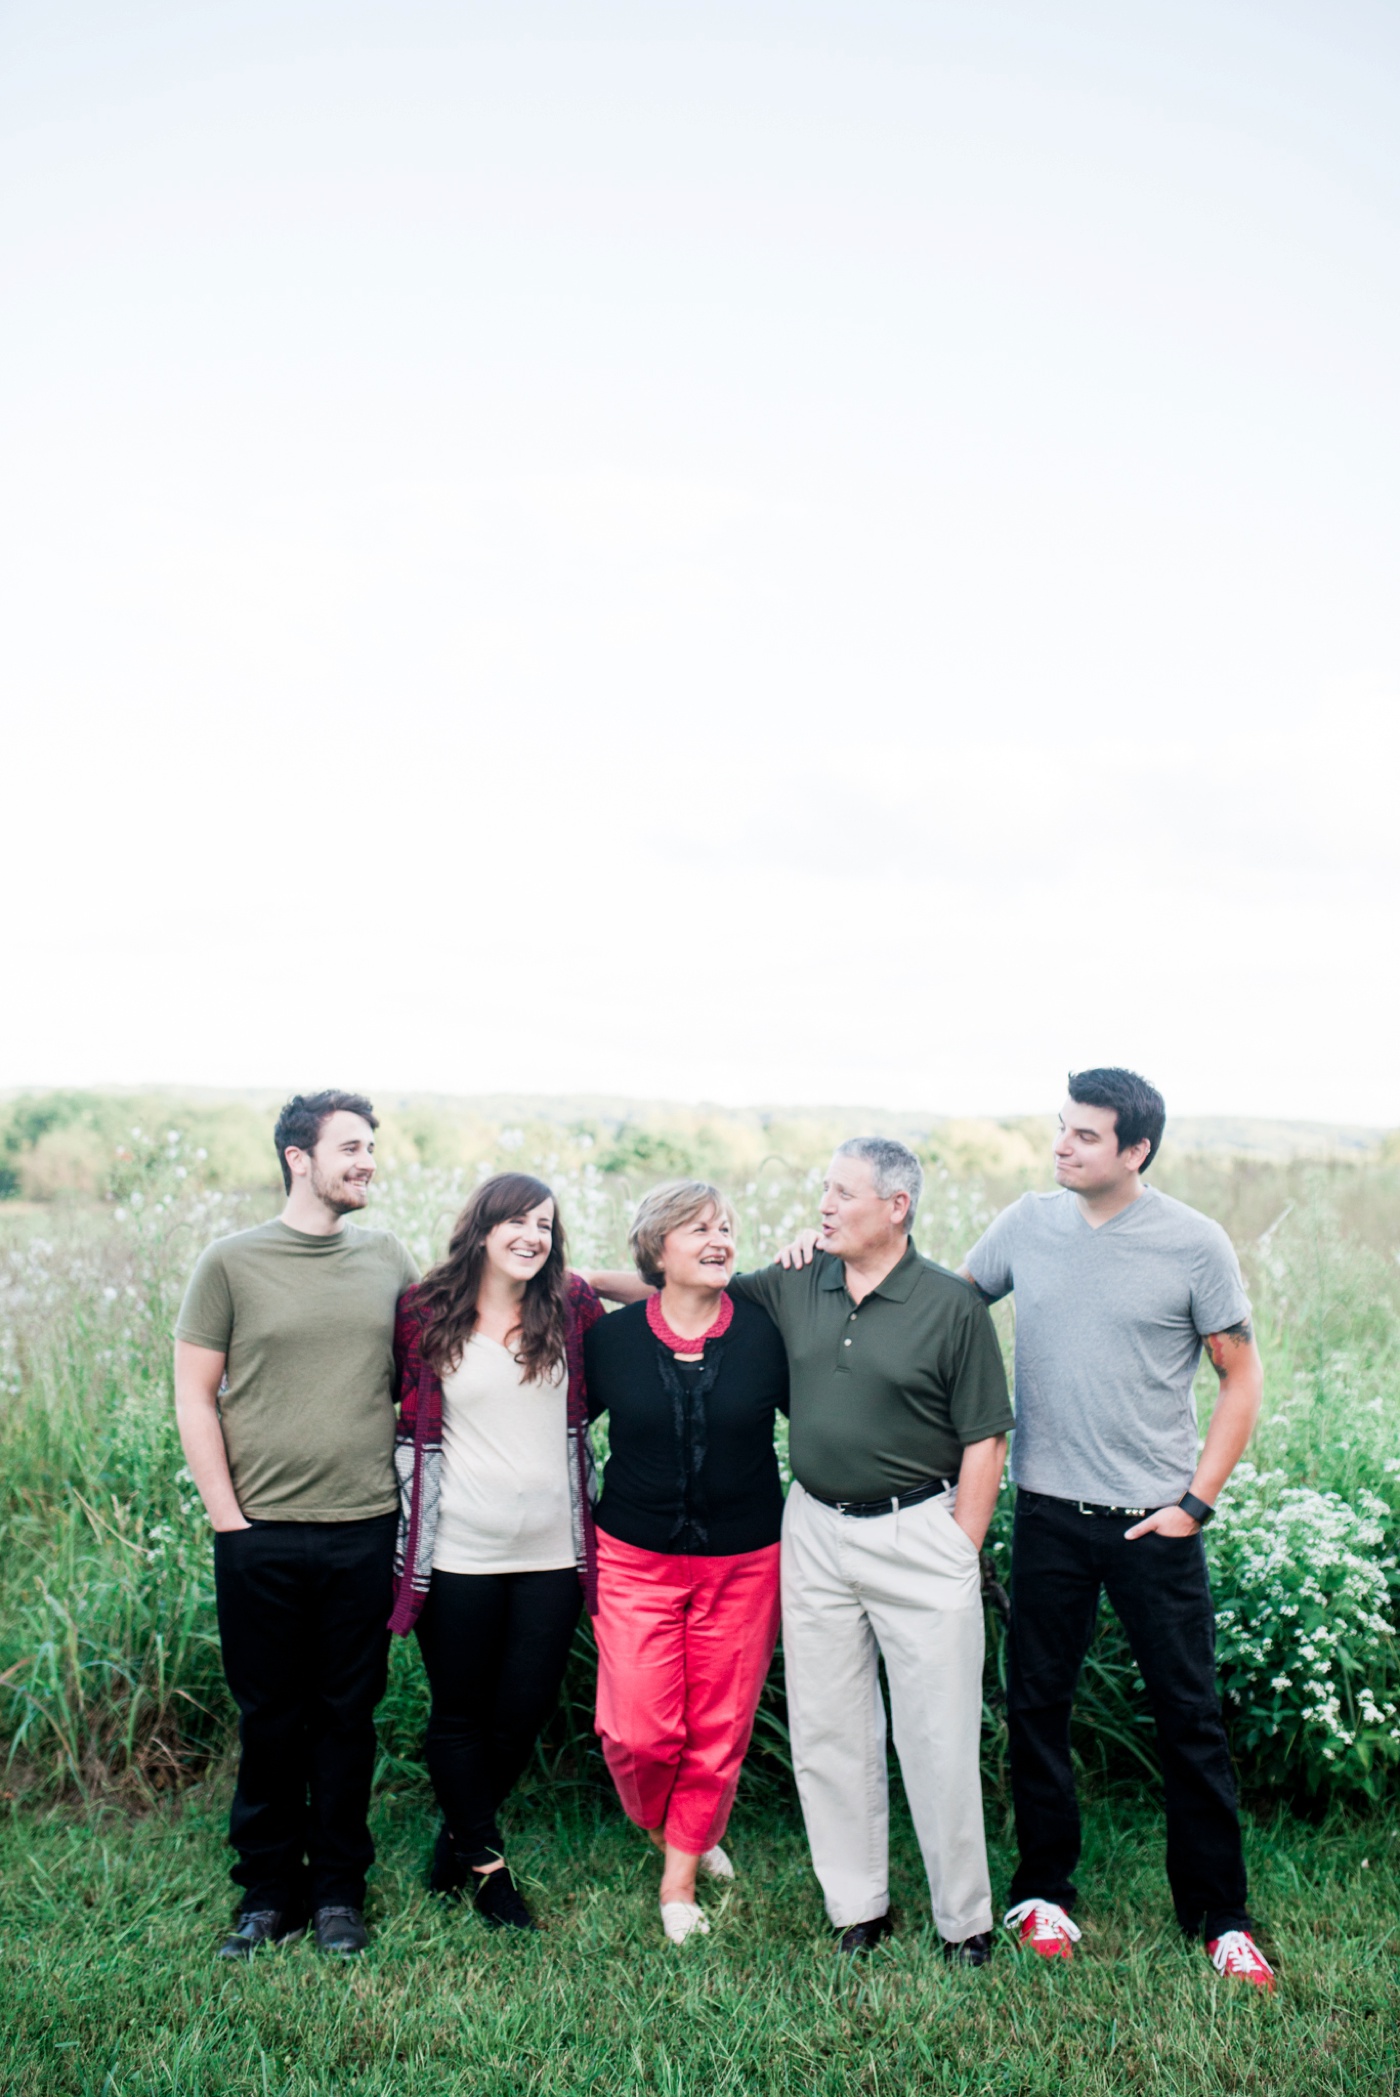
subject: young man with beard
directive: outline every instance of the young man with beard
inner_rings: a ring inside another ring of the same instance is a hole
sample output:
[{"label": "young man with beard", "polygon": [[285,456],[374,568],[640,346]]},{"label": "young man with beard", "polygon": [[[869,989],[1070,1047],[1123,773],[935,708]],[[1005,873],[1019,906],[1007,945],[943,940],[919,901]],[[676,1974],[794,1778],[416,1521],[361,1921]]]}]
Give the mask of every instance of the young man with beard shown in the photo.
[{"label": "young man with beard", "polygon": [[235,1960],[300,1934],[310,1918],[319,1948],[344,1956],[363,1950],[365,1880],[374,1852],[366,1821],[375,1755],[374,1713],[385,1683],[398,1496],[394,1471],[393,1336],[397,1297],[418,1275],[408,1251],[390,1234],[346,1221],[365,1206],[374,1169],[375,1117],[370,1102],[358,1094],[327,1091],[289,1101],[273,1135],[288,1199],[278,1219],[212,1243],[200,1257],[185,1293],[176,1328],[175,1395],[181,1443],[213,1528],[218,1623],[225,1673],[240,1715],[240,1763],[229,1823],[241,1911],[218,1956]]},{"label": "young man with beard", "polygon": [[[968,1254],[961,1271],[991,1304],[1014,1291],[1016,1432],[1011,1471],[1017,1486],[1007,1687],[1011,1783],[1020,1856],[1005,1922],[1037,1954],[1068,1959],[1082,1932],[1070,1918],[1081,1833],[1070,1748],[1071,1702],[1104,1589],[1127,1635],[1153,1707],[1163,1768],[1169,1880],[1181,1928],[1202,1938],[1216,1970],[1271,1992],[1275,1977],[1252,1937],[1234,1782],[1215,1680],[1214,1617],[1201,1532],[1247,1443],[1259,1411],[1263,1378],[1237,1259],[1222,1228],[1143,1182],[1166,1123],[1162,1095],[1132,1071],[1106,1067],[1071,1075],[1054,1150],[1057,1193],[1027,1195],[1001,1213]],[[1199,1451],[1192,1384],[1204,1345],[1221,1382],[1204,1445]]]}]

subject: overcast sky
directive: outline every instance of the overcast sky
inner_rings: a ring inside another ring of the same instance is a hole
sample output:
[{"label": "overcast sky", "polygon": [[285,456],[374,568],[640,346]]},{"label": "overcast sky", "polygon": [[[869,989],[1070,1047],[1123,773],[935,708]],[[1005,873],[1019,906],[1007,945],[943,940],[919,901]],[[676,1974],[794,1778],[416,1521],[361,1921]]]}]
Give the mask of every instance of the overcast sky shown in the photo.
[{"label": "overcast sky", "polygon": [[680,1099],[845,1101],[991,1114],[1053,1107],[1068,1065],[1123,1060],[1149,1073],[1177,1108],[1399,1123],[1400,774],[1400,17],[1391,5],[892,0],[189,4],[8,0],[0,19],[0,420],[4,691],[0,1085],[149,1081],[615,1092]]}]

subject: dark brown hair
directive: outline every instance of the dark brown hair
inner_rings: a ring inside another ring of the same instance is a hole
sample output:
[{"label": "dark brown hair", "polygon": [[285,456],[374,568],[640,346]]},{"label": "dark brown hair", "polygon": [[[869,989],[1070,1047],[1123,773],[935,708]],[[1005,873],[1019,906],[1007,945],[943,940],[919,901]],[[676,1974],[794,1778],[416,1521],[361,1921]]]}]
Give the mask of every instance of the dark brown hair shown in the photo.
[{"label": "dark brown hair", "polygon": [[1116,1146],[1119,1153],[1146,1139],[1149,1150],[1139,1173],[1145,1174],[1157,1153],[1164,1132],[1166,1113],[1163,1096],[1153,1085],[1133,1071],[1120,1067],[1100,1067],[1068,1075],[1068,1095],[1072,1101],[1114,1110]]},{"label": "dark brown hair", "polygon": [[[457,1365],[476,1325],[478,1296],[487,1236],[499,1224],[526,1214],[555,1197],[546,1183],[526,1173],[501,1173],[484,1180],[471,1194],[454,1227],[446,1256],[423,1280],[420,1304],[426,1315],[422,1349],[425,1362],[441,1377]],[[550,1252],[542,1270],[526,1285],[514,1338],[517,1357],[528,1383],[542,1380],[553,1371],[565,1352],[567,1308],[565,1235],[556,1204]]]},{"label": "dark brown hair", "polygon": [[375,1130],[379,1125],[370,1101],[364,1095],[338,1090],[326,1090],[310,1095],[295,1095],[281,1110],[274,1131],[274,1143],[286,1190],[291,1194],[292,1174],[285,1154],[289,1146],[309,1153],[315,1149],[324,1122],[340,1110],[362,1117]]}]

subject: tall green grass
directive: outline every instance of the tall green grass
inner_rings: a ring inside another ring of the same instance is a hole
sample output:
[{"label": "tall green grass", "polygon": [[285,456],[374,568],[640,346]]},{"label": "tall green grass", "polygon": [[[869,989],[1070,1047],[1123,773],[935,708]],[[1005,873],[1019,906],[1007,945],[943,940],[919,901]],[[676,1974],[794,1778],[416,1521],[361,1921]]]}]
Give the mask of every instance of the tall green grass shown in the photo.
[{"label": "tall green grass", "polygon": [[[227,1746],[232,1721],[217,1658],[208,1534],[177,1444],[171,1399],[169,1338],[184,1277],[207,1239],[268,1212],[269,1198],[241,1199],[199,1185],[198,1162],[176,1131],[128,1141],[122,1204],[2,1221],[0,1243],[0,1738],[12,1793],[152,1796],[186,1781]],[[1400,1367],[1400,1183],[1392,1172],[1215,1169],[1191,1160],[1182,1192],[1234,1230],[1257,1306],[1268,1393],[1238,1520],[1210,1532],[1221,1610],[1236,1609],[1230,1712],[1247,1780],[1313,1795],[1387,1793],[1400,1755],[1395,1623]],[[1152,1728],[1135,1668],[1111,1619],[1105,1621],[1079,1697],[1077,1746],[1088,1768],[1152,1777]],[[577,1264],[621,1262],[629,1201],[650,1178],[646,1159],[630,1175],[539,1154],[506,1130],[497,1163],[527,1163],[557,1185]],[[745,1261],[761,1261],[813,1214],[821,1166],[770,1159],[738,1189]],[[416,1167],[382,1178],[375,1217],[401,1233],[424,1263],[439,1253],[470,1176]],[[1015,1187],[933,1171],[919,1221],[923,1249],[954,1264]],[[587,1786],[602,1780],[591,1732],[591,1656],[581,1631],[561,1711],[541,1751],[555,1779]],[[396,1642],[389,1692],[381,1711],[384,1782],[417,1782],[425,1692],[412,1643]],[[1342,1637],[1320,1640],[1280,1691],[1273,1659],[1250,1660],[1269,1610],[1285,1629],[1293,1603]],[[995,1789],[1004,1778],[1001,1618],[991,1609],[984,1731],[986,1774]],[[779,1667],[760,1712],[755,1775],[782,1784],[786,1742]],[[988,1536],[988,1564],[1006,1577],[1010,1493]],[[1242,1535],[1275,1543],[1271,1558],[1234,1549]],[[1214,1385],[1208,1370],[1200,1388],[1204,1416]],[[1336,1693],[1330,1719],[1317,1685]],[[996,1313],[1008,1340],[1014,1310]]]}]

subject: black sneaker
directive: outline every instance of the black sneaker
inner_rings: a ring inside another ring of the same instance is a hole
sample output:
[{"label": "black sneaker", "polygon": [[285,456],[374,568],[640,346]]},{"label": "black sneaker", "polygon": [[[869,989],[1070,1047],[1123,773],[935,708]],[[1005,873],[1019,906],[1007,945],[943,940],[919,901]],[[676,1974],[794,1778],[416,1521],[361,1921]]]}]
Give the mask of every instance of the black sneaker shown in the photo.
[{"label": "black sneaker", "polygon": [[475,1897],[477,1911],[490,1928],[510,1928],[527,1931],[538,1931],[539,1927],[515,1884],[507,1865],[488,1873],[476,1874],[480,1881]]},{"label": "black sneaker", "polygon": [[974,1967],[984,1966],[990,1962],[993,1948],[993,1936],[991,1931],[983,1931],[958,1942],[943,1940],[943,1956],[946,1963]]},{"label": "black sneaker", "polygon": [[248,1960],[257,1949],[273,1947],[293,1941],[304,1933],[304,1924],[293,1921],[280,1910],[249,1910],[241,1912],[232,1931],[215,1955],[222,1960]]},{"label": "black sneaker", "polygon": [[364,1951],[369,1940],[361,1909],[348,1905],[326,1905],[316,1908],[314,1915],[314,1931],[317,1947],[322,1952],[341,1957],[352,1957]]}]

